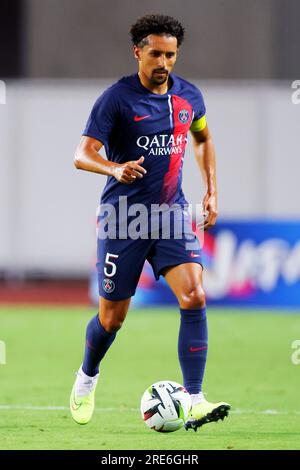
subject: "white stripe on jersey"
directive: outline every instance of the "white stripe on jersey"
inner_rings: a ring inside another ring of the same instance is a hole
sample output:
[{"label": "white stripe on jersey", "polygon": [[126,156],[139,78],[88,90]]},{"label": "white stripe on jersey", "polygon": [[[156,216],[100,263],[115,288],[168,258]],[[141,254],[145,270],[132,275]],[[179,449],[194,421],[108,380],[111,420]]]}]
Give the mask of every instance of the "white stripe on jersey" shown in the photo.
[{"label": "white stripe on jersey", "polygon": [[170,112],[170,125],[172,129],[173,127],[173,111],[171,99],[173,97],[170,95],[168,95],[168,101]]}]

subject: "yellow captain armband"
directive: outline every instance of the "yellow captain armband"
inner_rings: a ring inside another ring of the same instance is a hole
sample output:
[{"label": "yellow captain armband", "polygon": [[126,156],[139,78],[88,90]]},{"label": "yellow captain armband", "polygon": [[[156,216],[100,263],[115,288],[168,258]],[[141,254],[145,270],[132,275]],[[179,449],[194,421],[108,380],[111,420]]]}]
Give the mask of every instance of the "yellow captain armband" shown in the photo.
[{"label": "yellow captain armband", "polygon": [[194,132],[199,132],[203,130],[206,126],[206,117],[204,114],[200,119],[193,121],[191,127],[190,125],[190,130]]}]

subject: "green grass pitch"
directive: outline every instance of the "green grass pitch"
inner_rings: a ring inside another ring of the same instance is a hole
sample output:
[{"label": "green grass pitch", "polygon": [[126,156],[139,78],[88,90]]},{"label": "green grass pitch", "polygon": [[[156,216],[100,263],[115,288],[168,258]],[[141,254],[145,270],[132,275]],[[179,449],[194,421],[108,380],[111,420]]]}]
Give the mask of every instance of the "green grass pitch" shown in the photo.
[{"label": "green grass pitch", "polygon": [[181,430],[167,435],[148,430],[141,418],[139,408],[141,395],[150,384],[159,380],[173,380],[182,382],[177,355],[177,342],[179,315],[177,309],[165,309],[131,310],[124,325],[103,363],[96,395],[96,412],[88,426],[78,426],[70,416],[68,408],[69,394],[82,357],[85,326],[94,312],[78,308],[65,307],[57,308],[43,306],[39,307],[0,307],[0,339],[6,344],[6,365],[0,365],[0,449],[160,449],[164,450],[179,449],[189,450],[214,449],[300,449],[300,405],[299,401],[300,365],[292,365],[292,341],[300,338],[300,315],[295,313],[249,310],[241,311],[208,309],[210,343],[204,386],[208,399],[212,401],[224,400],[232,404],[232,414],[222,422],[207,424],[196,432]]}]

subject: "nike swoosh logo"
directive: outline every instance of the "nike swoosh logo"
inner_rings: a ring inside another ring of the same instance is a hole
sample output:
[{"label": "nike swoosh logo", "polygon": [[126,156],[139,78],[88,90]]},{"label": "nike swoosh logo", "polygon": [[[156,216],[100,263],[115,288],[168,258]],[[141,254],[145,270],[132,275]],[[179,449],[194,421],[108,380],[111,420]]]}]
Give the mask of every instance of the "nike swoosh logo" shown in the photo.
[{"label": "nike swoosh logo", "polygon": [[194,258],[199,257],[201,256],[198,254],[196,254],[192,252],[190,255],[190,257]]},{"label": "nike swoosh logo", "polygon": [[137,122],[147,118],[151,116],[149,115],[143,116],[139,116],[135,115],[134,117],[134,121],[135,121]]},{"label": "nike swoosh logo", "polygon": [[71,406],[74,411],[76,411],[81,407],[82,403],[78,404],[76,402],[74,397],[73,395],[72,400]]},{"label": "nike swoosh logo", "polygon": [[81,404],[76,406],[74,406],[73,402],[72,404],[72,408],[75,412],[76,411],[81,407]]},{"label": "nike swoosh logo", "polygon": [[202,346],[204,347],[200,347],[196,348],[190,347],[189,351],[192,352],[194,352],[202,350],[207,349],[207,346]]}]

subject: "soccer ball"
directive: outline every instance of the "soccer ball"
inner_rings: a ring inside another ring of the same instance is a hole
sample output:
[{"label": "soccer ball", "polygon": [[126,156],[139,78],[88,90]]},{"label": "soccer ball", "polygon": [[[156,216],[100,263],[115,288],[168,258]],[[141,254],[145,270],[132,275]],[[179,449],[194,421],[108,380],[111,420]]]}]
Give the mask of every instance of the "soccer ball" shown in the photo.
[{"label": "soccer ball", "polygon": [[184,424],[188,417],[191,406],[191,399],[189,394],[183,386],[173,381],[160,381],[150,386],[144,393],[141,400],[141,411],[142,417],[147,426],[152,429],[159,432],[171,432],[180,429]]}]

